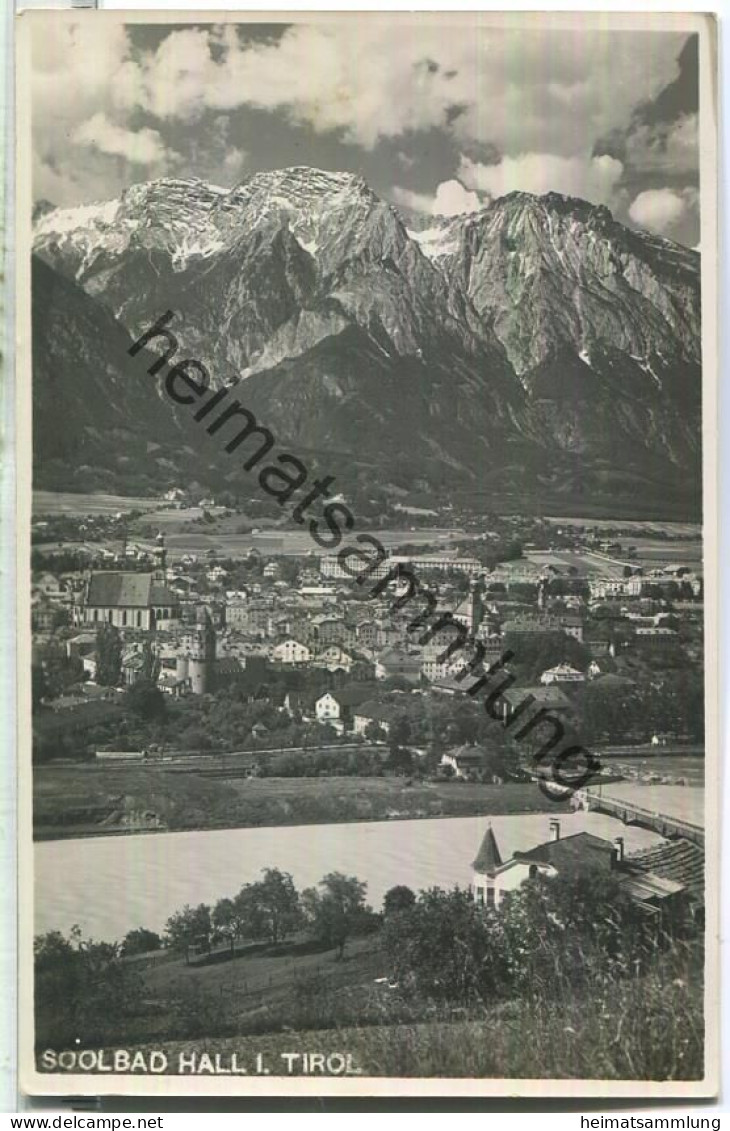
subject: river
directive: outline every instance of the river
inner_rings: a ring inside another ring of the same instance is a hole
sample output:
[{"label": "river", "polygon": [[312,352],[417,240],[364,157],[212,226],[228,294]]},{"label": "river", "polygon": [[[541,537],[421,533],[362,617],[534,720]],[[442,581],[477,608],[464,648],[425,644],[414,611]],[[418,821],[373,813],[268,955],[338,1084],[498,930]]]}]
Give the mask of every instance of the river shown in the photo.
[{"label": "river", "polygon": [[[42,842],[35,844],[35,933],[58,929],[66,932],[77,923],[87,937],[112,941],[139,925],[161,932],[168,917],[186,904],[213,903],[219,898],[235,894],[244,883],[257,879],[264,867],[276,867],[291,872],[299,889],[316,884],[327,872],[340,871],[367,881],[369,902],[378,910],[385,892],[398,883],[414,888],[468,886],[472,863],[489,820],[484,817],[458,818],[150,834]],[[658,843],[662,838],[649,830],[627,826],[604,814],[579,812],[561,815],[561,836],[587,831],[609,839],[623,835],[627,852]],[[548,839],[550,813],[496,816],[491,821],[503,859]]]}]

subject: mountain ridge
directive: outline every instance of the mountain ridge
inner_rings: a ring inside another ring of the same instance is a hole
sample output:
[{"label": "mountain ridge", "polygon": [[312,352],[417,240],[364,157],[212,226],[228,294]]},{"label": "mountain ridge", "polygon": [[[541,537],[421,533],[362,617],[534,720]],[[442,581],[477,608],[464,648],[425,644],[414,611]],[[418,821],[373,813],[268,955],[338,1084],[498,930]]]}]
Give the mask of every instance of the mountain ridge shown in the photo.
[{"label": "mountain ridge", "polygon": [[423,481],[439,492],[492,478],[500,490],[509,483],[522,493],[617,492],[617,501],[636,489],[698,501],[700,493],[701,372],[699,254],[665,240],[623,227],[605,207],[558,194],[511,193],[466,216],[438,219],[416,231],[394,205],[376,195],[361,176],[295,167],[252,175],[229,191],[197,180],[165,179],[128,188],[118,200],[67,210],[42,210],[35,227],[35,255],[114,317],[134,338],[167,309],[175,310],[180,347],[209,367],[214,383],[242,382],[248,402],[272,422],[282,437],[322,454],[357,443],[355,457],[366,467],[391,467],[418,443]]}]

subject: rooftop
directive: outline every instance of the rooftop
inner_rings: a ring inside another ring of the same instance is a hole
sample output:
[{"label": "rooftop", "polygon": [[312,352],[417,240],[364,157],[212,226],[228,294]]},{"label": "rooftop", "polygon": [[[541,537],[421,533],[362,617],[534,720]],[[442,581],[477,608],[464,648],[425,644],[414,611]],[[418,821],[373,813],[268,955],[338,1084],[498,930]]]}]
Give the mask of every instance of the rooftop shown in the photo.
[{"label": "rooftop", "polygon": [[655,876],[681,884],[698,900],[704,900],[705,853],[699,846],[685,839],[678,839],[646,849],[630,857],[628,861],[632,866],[642,871],[650,872]]},{"label": "rooftop", "polygon": [[471,866],[476,872],[489,875],[494,873],[502,864],[502,860],[491,823],[487,828],[478,853]]},{"label": "rooftop", "polygon": [[555,840],[550,840],[527,851],[514,853],[514,859],[529,863],[543,864],[554,867],[559,871],[567,868],[578,869],[596,867],[610,869],[614,849],[611,842],[587,832],[581,832]]},{"label": "rooftop", "polygon": [[104,571],[91,574],[86,601],[87,606],[104,607],[122,607],[145,608],[155,605],[177,605],[177,597],[164,585],[153,580],[154,575],[149,573]]},{"label": "rooftop", "polygon": [[512,706],[519,706],[528,696],[532,696],[537,706],[555,709],[569,709],[572,705],[570,700],[560,688],[550,686],[538,685],[529,687],[509,688],[503,692],[503,698]]}]

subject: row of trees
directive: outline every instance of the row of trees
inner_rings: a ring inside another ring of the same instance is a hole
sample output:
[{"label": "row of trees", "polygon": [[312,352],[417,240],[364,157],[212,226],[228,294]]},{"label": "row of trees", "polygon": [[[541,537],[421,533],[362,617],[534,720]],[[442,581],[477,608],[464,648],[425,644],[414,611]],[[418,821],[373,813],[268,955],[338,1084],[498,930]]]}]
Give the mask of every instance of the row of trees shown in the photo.
[{"label": "row of trees", "polygon": [[[271,868],[232,898],[184,910],[169,918],[165,938],[141,928],[130,932],[120,945],[85,939],[75,927],[69,939],[54,931],[35,939],[36,1036],[39,1047],[70,1047],[80,1032],[88,1042],[140,1041],[145,988],[139,965],[122,959],[167,946],[181,956],[227,939],[233,949],[237,940],[261,939],[275,946],[305,928],[341,958],[350,936],[374,931],[373,949],[383,952],[392,992],[380,1003],[378,1019],[450,1017],[454,1006],[478,1016],[499,1000],[526,1003],[539,1010],[577,1000],[604,1017],[612,1016],[617,998],[641,990],[642,975],[657,971],[663,955],[677,959],[671,978],[682,975],[682,956],[702,948],[689,918],[673,923],[671,933],[662,933],[623,890],[615,874],[586,869],[552,878],[535,876],[505,898],[497,911],[477,905],[466,891],[433,888],[416,894],[404,885],[392,888],[385,896],[381,915],[374,915],[365,902],[366,885],[354,877],[332,871],[316,887],[297,892],[290,874]],[[194,1003],[198,1036],[233,1032],[240,1021],[206,995],[206,981],[195,979],[188,1012]],[[330,1027],[339,1015],[331,1011],[322,1014]],[[292,1023],[295,1013],[279,1015],[279,1023]],[[372,1022],[366,997],[362,1017]],[[701,955],[695,966],[701,979]],[[666,989],[659,981],[657,996]]]},{"label": "row of trees", "polygon": [[221,899],[213,906],[201,903],[196,907],[187,906],[167,919],[164,937],[169,947],[189,960],[191,953],[209,952],[214,945],[227,942],[233,952],[236,942],[243,940],[262,940],[275,946],[300,930],[307,929],[324,945],[337,949],[338,956],[342,957],[348,937],[371,927],[378,920],[365,902],[366,883],[338,872],[327,873],[317,886],[298,892],[289,873],[273,868],[264,870],[261,880],[244,885],[234,897]]}]

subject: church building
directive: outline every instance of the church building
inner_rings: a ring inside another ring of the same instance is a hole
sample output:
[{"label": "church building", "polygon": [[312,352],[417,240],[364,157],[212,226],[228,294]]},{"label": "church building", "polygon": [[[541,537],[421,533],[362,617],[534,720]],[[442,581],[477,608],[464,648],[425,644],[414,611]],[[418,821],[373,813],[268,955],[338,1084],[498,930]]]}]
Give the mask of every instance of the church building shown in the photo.
[{"label": "church building", "polygon": [[154,631],[159,623],[179,619],[180,613],[179,599],[166,585],[166,553],[163,534],[158,534],[155,550],[155,568],[153,572],[97,571],[91,573],[85,587],[82,599],[73,609],[73,620],[76,625],[92,626],[107,623],[121,629],[127,628]]}]

